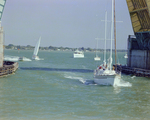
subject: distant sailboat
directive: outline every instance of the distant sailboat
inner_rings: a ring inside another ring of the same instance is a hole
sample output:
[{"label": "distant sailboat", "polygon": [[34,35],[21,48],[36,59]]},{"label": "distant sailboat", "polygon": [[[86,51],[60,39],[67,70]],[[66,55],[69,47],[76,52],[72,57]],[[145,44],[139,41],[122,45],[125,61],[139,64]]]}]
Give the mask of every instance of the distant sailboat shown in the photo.
[{"label": "distant sailboat", "polygon": [[100,58],[97,54],[98,45],[98,41],[97,39],[96,50],[96,56],[94,58],[95,61],[100,61]]},{"label": "distant sailboat", "polygon": [[125,53],[124,58],[128,58],[128,55],[126,54]]},{"label": "distant sailboat", "polygon": [[34,60],[39,60],[39,57],[37,56],[39,49],[41,38],[41,36],[36,44],[32,58]]}]

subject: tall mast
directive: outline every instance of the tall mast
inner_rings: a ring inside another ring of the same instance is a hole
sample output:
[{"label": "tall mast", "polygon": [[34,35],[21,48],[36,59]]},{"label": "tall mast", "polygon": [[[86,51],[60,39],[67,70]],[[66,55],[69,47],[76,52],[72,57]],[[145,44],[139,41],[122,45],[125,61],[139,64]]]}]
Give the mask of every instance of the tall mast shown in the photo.
[{"label": "tall mast", "polygon": [[96,47],[96,56],[97,58],[97,54],[98,44],[98,40],[97,38]]},{"label": "tall mast", "polygon": [[115,69],[116,67],[116,62],[117,64],[116,57],[116,22],[115,9],[115,0],[114,1],[114,38],[115,50]]},{"label": "tall mast", "polygon": [[111,69],[112,65],[111,67],[112,63],[112,43],[113,37],[113,33],[114,25],[113,27],[114,23],[113,25],[114,21],[114,4],[113,6],[114,0],[112,0],[112,15],[111,28],[111,43],[110,56],[110,71]]},{"label": "tall mast", "polygon": [[104,48],[105,46],[104,51],[104,65],[106,65],[106,38],[107,34],[106,36],[107,26],[107,10],[105,13],[105,44]]}]

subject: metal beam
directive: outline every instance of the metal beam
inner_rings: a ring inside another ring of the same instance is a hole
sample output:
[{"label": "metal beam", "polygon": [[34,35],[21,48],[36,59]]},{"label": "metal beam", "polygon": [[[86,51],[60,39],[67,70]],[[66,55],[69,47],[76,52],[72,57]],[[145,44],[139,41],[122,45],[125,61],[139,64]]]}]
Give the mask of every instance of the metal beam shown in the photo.
[{"label": "metal beam", "polygon": [[136,9],[132,11],[129,12],[132,13],[133,13],[145,10],[148,10],[148,8],[146,7],[140,9]]}]

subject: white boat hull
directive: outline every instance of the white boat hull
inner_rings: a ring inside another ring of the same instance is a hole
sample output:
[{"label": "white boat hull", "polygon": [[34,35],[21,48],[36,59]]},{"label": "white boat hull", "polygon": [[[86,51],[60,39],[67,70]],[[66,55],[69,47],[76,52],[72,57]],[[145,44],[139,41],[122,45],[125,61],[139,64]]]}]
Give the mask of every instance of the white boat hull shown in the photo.
[{"label": "white boat hull", "polygon": [[32,56],[32,59],[35,60],[40,60],[38,56]]},{"label": "white boat hull", "polygon": [[73,57],[76,58],[84,58],[84,54],[74,54]]},{"label": "white boat hull", "polygon": [[113,87],[114,83],[115,75],[97,75],[99,76],[94,76],[94,82],[98,85],[112,85]]}]

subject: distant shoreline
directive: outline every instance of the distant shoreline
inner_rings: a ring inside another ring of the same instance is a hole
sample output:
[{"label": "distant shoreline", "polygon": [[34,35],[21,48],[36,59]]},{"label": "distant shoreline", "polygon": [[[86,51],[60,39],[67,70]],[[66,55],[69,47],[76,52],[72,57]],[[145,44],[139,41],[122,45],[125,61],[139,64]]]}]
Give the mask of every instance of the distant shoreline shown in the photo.
[{"label": "distant shoreline", "polygon": [[[79,47],[81,48],[76,48],[62,47],[56,47],[50,46],[48,47],[40,47],[39,50],[54,51],[76,51],[74,50],[78,49],[85,52],[95,52],[96,50],[96,49],[89,48]],[[26,45],[28,46],[24,46],[16,45],[18,46],[11,44],[7,45],[5,45],[5,49],[10,50],[34,50],[34,46]],[[102,49],[97,49],[97,53],[98,52],[103,52],[104,50]],[[127,50],[119,50],[121,49],[117,50],[119,52],[127,52]],[[108,49],[105,51],[110,51],[110,49]]]}]

